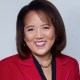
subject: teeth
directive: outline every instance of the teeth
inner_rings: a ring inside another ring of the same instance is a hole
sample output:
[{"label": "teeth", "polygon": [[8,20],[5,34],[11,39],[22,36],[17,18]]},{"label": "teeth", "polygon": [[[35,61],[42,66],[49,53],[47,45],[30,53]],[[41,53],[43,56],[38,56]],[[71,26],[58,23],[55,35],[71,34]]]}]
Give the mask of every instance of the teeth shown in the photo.
[{"label": "teeth", "polygon": [[37,45],[41,45],[45,43],[46,42],[36,42]]},{"label": "teeth", "polygon": [[42,46],[46,43],[44,42],[36,42],[36,45],[38,46]]}]

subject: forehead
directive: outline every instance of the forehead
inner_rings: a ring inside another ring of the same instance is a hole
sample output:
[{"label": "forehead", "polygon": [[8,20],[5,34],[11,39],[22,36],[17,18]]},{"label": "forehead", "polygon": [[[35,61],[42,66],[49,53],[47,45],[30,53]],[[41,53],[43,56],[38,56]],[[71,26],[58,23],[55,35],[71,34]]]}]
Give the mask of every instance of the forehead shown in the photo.
[{"label": "forehead", "polygon": [[29,11],[26,15],[25,19],[29,19],[32,15],[33,17],[35,13],[38,17],[39,17],[42,22],[47,22],[45,23],[51,24],[51,20],[50,20],[49,16],[47,16],[44,12],[40,10],[39,11],[31,10],[33,11]]}]

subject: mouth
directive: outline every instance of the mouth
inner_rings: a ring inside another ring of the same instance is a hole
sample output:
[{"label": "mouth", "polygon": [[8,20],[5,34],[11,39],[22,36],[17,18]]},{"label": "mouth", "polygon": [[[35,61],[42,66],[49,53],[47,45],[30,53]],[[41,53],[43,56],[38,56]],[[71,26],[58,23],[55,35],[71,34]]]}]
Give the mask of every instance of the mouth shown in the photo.
[{"label": "mouth", "polygon": [[47,41],[36,41],[35,44],[37,47],[41,47],[45,46],[46,42]]}]

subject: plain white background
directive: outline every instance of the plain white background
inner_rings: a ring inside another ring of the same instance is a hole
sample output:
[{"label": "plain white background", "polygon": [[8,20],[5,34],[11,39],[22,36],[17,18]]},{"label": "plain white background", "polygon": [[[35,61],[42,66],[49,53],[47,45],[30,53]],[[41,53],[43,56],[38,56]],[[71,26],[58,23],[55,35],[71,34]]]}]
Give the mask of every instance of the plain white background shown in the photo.
[{"label": "plain white background", "polygon": [[[16,21],[18,13],[22,7],[30,2],[32,0],[0,0],[0,60],[9,56],[13,55],[17,53],[16,46]],[[63,53],[71,56],[75,58],[75,60],[76,58],[78,62],[80,65],[80,0],[48,0],[50,1],[57,7],[63,19],[65,25],[67,38],[67,45],[64,51],[63,52]]]}]

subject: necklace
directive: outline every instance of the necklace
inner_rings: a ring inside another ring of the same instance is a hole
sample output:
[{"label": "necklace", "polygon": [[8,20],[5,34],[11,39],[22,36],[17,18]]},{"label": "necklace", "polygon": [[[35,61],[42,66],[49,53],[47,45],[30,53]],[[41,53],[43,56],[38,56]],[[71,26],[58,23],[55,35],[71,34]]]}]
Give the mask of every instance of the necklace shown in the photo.
[{"label": "necklace", "polygon": [[41,64],[39,63],[42,68],[47,68],[51,65],[52,57],[53,56],[50,56],[49,63],[46,65]]}]

